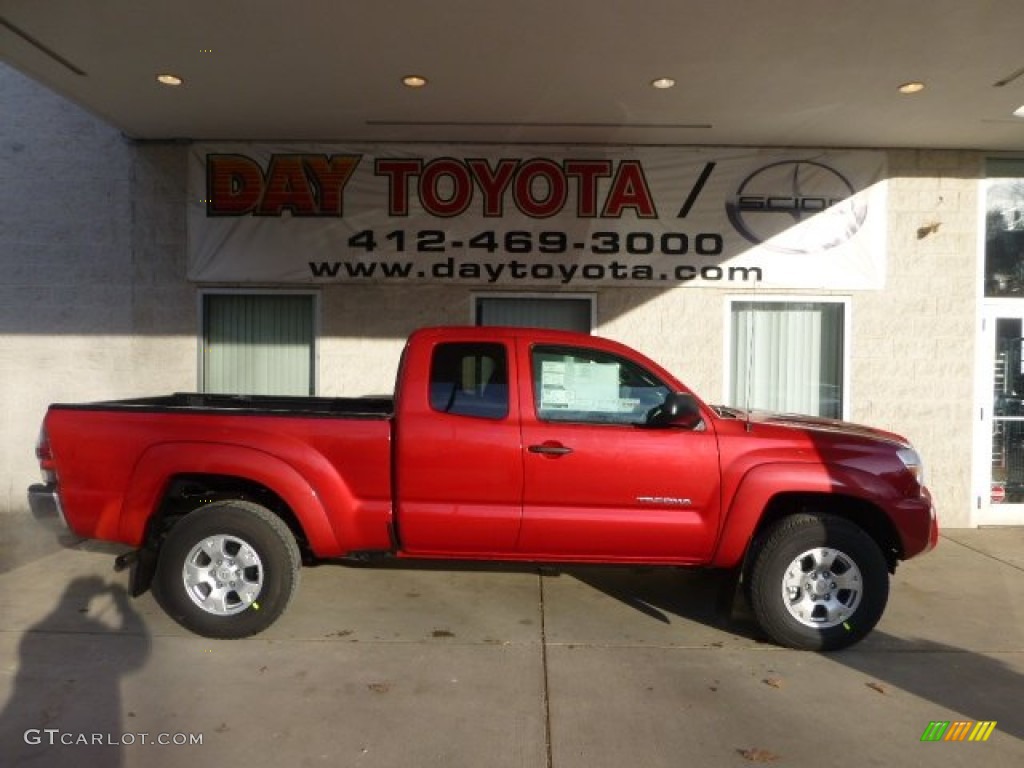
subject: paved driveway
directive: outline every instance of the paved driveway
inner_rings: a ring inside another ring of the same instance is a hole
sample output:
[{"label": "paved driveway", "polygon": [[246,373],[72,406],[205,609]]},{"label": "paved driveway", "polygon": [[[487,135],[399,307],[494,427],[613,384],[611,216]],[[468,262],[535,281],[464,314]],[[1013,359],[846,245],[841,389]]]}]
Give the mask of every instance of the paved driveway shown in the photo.
[{"label": "paved driveway", "polygon": [[[1022,766],[1024,753],[1024,529],[948,531],[936,551],[898,569],[888,612],[875,632],[854,649],[827,655],[787,651],[764,641],[741,605],[724,604],[721,578],[710,574],[609,568],[535,569],[322,566],[304,569],[299,594],[286,615],[265,634],[242,641],[212,641],[190,635],[166,618],[149,595],[132,601],[124,593],[125,575],[111,572],[113,549],[89,543],[58,549],[51,534],[12,517],[0,520],[0,704],[0,754],[4,765],[79,766],[395,766],[453,768],[593,768],[709,766]],[[997,722],[988,742],[921,742],[931,721]]]}]

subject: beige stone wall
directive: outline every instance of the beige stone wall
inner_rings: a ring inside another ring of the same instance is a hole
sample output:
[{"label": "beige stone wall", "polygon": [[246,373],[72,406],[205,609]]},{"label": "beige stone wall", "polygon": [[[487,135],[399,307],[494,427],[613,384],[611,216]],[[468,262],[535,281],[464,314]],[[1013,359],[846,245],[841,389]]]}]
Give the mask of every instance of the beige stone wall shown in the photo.
[{"label": "beige stone wall", "polygon": [[943,525],[954,527],[972,525],[971,484],[975,347],[977,330],[977,293],[979,202],[983,157],[973,152],[892,151],[889,155],[888,279],[884,292],[866,292],[855,297],[852,340],[852,418],[899,432],[910,438],[925,458],[929,484]]},{"label": "beige stone wall", "polygon": [[27,487],[40,479],[33,449],[45,408],[52,401],[86,401],[196,388],[196,325],[195,290],[184,281],[184,233],[185,147],[176,145],[139,147],[127,142],[115,129],[0,64],[0,214],[0,508],[0,513],[25,511]]},{"label": "beige stone wall", "polygon": [[359,396],[367,394],[390,394],[393,390],[396,371],[406,337],[417,328],[430,325],[467,324],[470,319],[470,290],[440,285],[411,286],[343,285],[324,289],[321,294],[322,333],[319,345],[319,392],[326,396]]}]

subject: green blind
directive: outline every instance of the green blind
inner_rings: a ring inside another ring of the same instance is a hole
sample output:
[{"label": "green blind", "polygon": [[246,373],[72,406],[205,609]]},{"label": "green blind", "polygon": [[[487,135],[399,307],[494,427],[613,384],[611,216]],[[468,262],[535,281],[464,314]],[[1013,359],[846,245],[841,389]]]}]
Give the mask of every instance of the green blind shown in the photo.
[{"label": "green blind", "polygon": [[213,393],[264,395],[314,395],[314,297],[307,295],[273,295],[207,294],[204,302],[203,391]]},{"label": "green blind", "polygon": [[1014,157],[1009,158],[988,158],[986,161],[986,177],[991,178],[1008,178],[1019,179],[1024,178],[1024,158]]},{"label": "green blind", "polygon": [[841,303],[751,302],[736,301],[732,305],[731,377],[731,405],[780,412],[799,413],[838,419],[843,416],[844,307]]},{"label": "green blind", "polygon": [[585,298],[561,298],[479,297],[476,303],[476,324],[483,326],[505,326],[546,328],[591,333],[591,301]]}]

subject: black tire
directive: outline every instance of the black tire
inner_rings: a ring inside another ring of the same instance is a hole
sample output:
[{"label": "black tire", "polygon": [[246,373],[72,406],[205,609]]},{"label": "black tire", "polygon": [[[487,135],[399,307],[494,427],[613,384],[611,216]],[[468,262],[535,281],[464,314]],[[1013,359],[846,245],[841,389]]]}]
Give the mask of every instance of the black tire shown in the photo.
[{"label": "black tire", "polygon": [[856,643],[872,630],[883,614],[889,594],[889,572],[883,553],[871,537],[849,520],[831,515],[798,514],[784,518],[772,525],[758,541],[749,573],[749,595],[752,609],[759,626],[778,644],[796,649],[826,651],[839,649]]},{"label": "black tire", "polygon": [[300,557],[295,539],[287,525],[267,509],[251,502],[230,500],[212,503],[186,515],[170,531],[160,550],[153,586],[154,596],[170,617],[189,630],[205,637],[228,639],[251,636],[265,630],[284,612],[298,586]]}]

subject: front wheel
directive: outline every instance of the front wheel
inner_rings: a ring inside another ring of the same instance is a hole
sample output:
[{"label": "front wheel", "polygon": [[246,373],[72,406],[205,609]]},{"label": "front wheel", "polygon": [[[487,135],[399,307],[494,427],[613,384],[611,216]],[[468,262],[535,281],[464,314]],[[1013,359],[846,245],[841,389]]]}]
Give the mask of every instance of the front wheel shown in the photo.
[{"label": "front wheel", "polygon": [[283,521],[264,507],[245,501],[222,501],[207,505],[185,516],[170,531],[160,550],[153,586],[155,596],[168,615],[184,627],[202,636],[218,638],[239,638],[253,635],[267,628],[284,612],[298,585],[300,561],[295,539]]},{"label": "front wheel", "polygon": [[752,609],[761,628],[775,641],[785,646],[807,650],[836,650],[853,644],[869,633],[880,619],[887,603],[889,582],[886,560],[875,541],[853,522],[836,516],[800,514],[781,519],[767,531],[757,548],[749,573],[749,591]]}]

